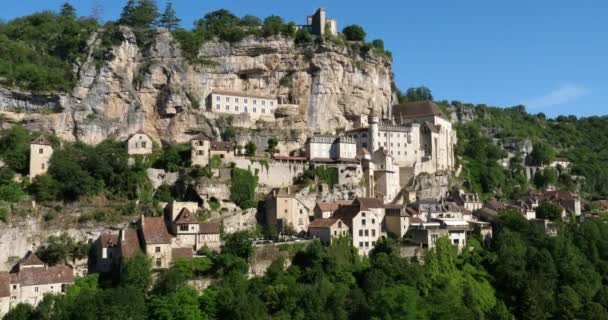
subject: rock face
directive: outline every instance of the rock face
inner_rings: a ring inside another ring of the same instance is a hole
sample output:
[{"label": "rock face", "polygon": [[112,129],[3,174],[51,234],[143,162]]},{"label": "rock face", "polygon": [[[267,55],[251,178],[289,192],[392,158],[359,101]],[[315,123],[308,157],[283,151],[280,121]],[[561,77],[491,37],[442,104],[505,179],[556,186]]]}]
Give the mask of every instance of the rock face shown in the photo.
[{"label": "rock face", "polygon": [[339,46],[328,42],[298,47],[291,39],[277,38],[264,39],[251,37],[232,44],[214,41],[205,43],[200,49],[200,58],[206,62],[202,65],[191,65],[183,57],[170,32],[159,28],[152,44],[145,48],[138,46],[136,37],[128,28],[120,27],[121,43],[104,51],[102,59],[96,58],[100,47],[100,35],[95,33],[89,42],[89,54],[79,71],[77,85],[70,94],[36,94],[0,88],[0,112],[8,114],[7,121],[24,123],[33,129],[53,131],[65,140],[78,140],[94,144],[110,136],[123,139],[136,130],[143,129],[155,139],[176,142],[186,141],[194,134],[202,132],[216,137],[215,122],[205,115],[207,97],[212,90],[230,90],[275,96],[286,108],[280,108],[278,125],[288,128],[299,128],[325,132],[351,126],[349,121],[361,114],[368,114],[372,109],[379,110],[392,103],[391,76],[391,62],[373,52],[363,53],[351,46]]}]

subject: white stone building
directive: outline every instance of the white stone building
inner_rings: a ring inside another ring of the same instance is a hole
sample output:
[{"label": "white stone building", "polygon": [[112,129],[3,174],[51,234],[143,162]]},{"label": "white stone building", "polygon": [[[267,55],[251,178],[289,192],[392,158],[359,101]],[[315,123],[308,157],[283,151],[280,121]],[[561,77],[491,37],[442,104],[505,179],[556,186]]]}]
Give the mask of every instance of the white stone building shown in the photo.
[{"label": "white stone building", "polygon": [[307,139],[305,146],[306,157],[311,161],[322,162],[327,162],[354,161],[357,155],[357,146],[355,140],[350,137],[341,137],[333,135],[316,135]]},{"label": "white stone building", "polygon": [[127,146],[128,154],[133,155],[141,155],[148,154],[152,153],[153,149],[153,141],[143,130],[139,130],[133,134],[128,138],[127,142]]},{"label": "white stone building", "polygon": [[367,177],[367,197],[381,197],[385,203],[389,203],[395,201],[401,189],[400,184],[400,172],[399,168],[394,161],[392,156],[382,147],[371,154],[371,161],[363,160],[363,170]]},{"label": "white stone building", "polygon": [[384,205],[382,199],[370,198],[356,198],[352,205],[340,206],[332,216],[333,219],[339,219],[347,225],[351,233],[353,246],[357,249],[360,255],[368,255],[382,235],[382,226],[385,213]]},{"label": "white stone building", "polygon": [[213,91],[209,96],[207,110],[214,113],[238,115],[243,114],[248,114],[251,120],[256,120],[262,118],[268,120],[274,120],[274,113],[278,105],[278,102],[276,97],[267,96],[234,91]]},{"label": "white stone building", "polygon": [[53,153],[53,149],[47,137],[42,135],[37,138],[31,142],[30,147],[30,154],[29,175],[30,179],[34,179],[37,176],[45,174],[48,170],[50,159]]},{"label": "white stone building", "polygon": [[307,17],[307,25],[298,25],[297,28],[300,29],[305,29],[309,31],[312,35],[320,36],[327,35],[335,36],[338,34],[337,25],[337,20],[333,19],[327,18],[326,14],[326,10],[324,8],[320,8],[312,15]]}]

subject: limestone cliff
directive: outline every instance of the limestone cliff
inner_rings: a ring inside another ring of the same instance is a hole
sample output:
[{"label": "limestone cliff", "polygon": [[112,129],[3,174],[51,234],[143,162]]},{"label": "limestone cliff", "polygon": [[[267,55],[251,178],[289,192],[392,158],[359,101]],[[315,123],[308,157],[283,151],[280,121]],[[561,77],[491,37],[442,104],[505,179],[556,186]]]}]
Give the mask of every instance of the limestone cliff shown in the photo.
[{"label": "limestone cliff", "polygon": [[206,97],[213,90],[232,90],[276,96],[285,107],[278,110],[278,127],[293,128],[326,132],[350,126],[349,121],[362,114],[388,106],[393,100],[391,85],[391,63],[386,58],[377,55],[372,51],[364,52],[352,46],[337,45],[327,41],[303,46],[296,45],[292,40],[279,37],[267,39],[250,37],[233,44],[212,41],[204,43],[198,56],[205,61],[204,65],[192,65],[182,56],[179,45],[168,31],[159,28],[151,45],[144,48],[138,46],[136,36],[127,28],[120,28],[121,41],[116,46],[102,50],[98,33],[89,40],[89,56],[78,68],[78,83],[70,94],[37,94],[6,88],[0,88],[0,109],[4,126],[8,123],[23,123],[34,129],[52,130],[66,140],[78,139],[88,143],[97,143],[107,137],[125,138],[129,133],[142,128],[157,140],[182,142],[190,138],[193,133],[202,132],[217,136],[215,121],[205,114]]}]

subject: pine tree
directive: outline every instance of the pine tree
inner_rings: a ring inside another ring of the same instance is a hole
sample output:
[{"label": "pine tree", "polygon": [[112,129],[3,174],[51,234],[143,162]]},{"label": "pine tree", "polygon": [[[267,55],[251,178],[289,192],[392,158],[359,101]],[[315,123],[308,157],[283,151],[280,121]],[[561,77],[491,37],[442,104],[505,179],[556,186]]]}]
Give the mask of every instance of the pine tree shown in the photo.
[{"label": "pine tree", "polygon": [[126,5],[123,8],[119,22],[121,24],[127,25],[133,27],[147,28],[152,26],[155,22],[158,16],[157,7],[155,1],[151,0],[128,0]]},{"label": "pine tree", "polygon": [[76,15],[76,11],[74,7],[68,2],[66,2],[62,5],[61,9],[60,16],[67,19],[71,20],[75,20],[77,16]]},{"label": "pine tree", "polygon": [[159,26],[166,28],[170,30],[173,30],[178,26],[181,19],[178,18],[174,9],[171,2],[167,2],[165,9],[161,16],[159,20]]}]

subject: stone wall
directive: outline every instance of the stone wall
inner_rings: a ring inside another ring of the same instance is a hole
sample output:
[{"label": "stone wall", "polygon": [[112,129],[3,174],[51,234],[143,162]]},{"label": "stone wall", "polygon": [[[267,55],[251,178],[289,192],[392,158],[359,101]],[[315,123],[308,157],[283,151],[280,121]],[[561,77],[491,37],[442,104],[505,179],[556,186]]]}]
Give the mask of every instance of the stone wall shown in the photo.
[{"label": "stone wall", "polygon": [[308,164],[303,162],[284,162],[268,160],[268,167],[260,162],[244,158],[237,158],[233,161],[237,167],[243,169],[248,169],[255,173],[257,170],[259,179],[258,183],[262,186],[271,188],[284,187],[292,185],[297,177],[301,176],[308,167]]}]

